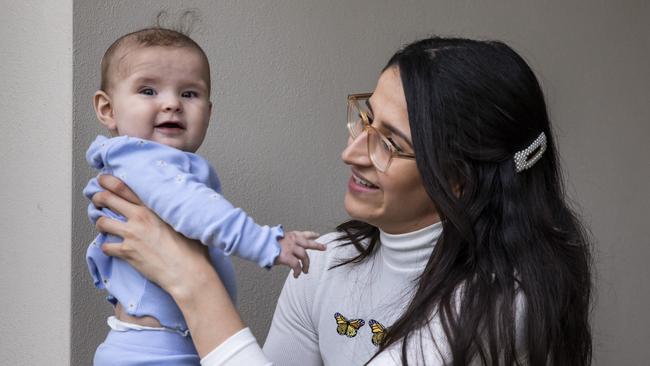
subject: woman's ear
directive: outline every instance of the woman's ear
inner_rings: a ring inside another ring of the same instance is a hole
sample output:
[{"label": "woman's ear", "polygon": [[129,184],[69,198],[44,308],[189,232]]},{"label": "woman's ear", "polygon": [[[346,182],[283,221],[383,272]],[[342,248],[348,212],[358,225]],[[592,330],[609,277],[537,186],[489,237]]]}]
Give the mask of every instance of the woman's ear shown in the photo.
[{"label": "woman's ear", "polygon": [[108,128],[112,135],[117,135],[117,126],[114,117],[112,102],[108,94],[102,90],[98,90],[93,97],[93,104],[96,115],[99,120],[101,124]]}]

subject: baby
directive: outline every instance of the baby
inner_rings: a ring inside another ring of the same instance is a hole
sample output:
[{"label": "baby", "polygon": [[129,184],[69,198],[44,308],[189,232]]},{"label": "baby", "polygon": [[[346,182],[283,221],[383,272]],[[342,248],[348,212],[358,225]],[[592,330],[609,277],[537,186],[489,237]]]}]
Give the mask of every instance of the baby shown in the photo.
[{"label": "baby", "polygon": [[[112,174],[123,180],[145,204],[177,231],[208,246],[212,262],[233,299],[235,295],[234,273],[228,255],[236,255],[266,268],[279,264],[291,266],[297,278],[307,257],[306,249],[325,249],[313,240],[318,234],[311,232],[284,232],[281,226],[259,226],[242,210],[234,207],[220,193],[221,189],[218,177],[207,161],[195,153],[205,137],[211,111],[210,92],[211,87],[209,63],[201,47],[184,34],[164,28],[148,28],[122,36],[107,49],[101,64],[101,89],[95,93],[93,102],[97,117],[115,138],[97,137],[86,153],[90,165],[105,174]],[[87,262],[96,287],[108,290],[108,298],[115,306],[116,315],[107,319],[111,330],[95,354],[95,365],[175,365],[198,364],[199,360],[190,338],[187,326],[180,311],[170,296],[123,261],[103,254],[101,247],[105,242],[120,242],[122,238],[101,234],[88,247]],[[124,220],[119,214],[106,209],[99,209],[89,204],[89,216],[94,223],[101,215]],[[95,177],[86,186],[84,193],[88,198],[102,190]]]}]

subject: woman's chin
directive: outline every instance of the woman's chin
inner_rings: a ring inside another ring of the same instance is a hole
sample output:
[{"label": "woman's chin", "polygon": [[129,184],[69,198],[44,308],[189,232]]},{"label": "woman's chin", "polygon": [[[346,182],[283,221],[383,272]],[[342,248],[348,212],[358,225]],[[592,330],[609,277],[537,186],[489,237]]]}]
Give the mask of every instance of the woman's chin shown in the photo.
[{"label": "woman's chin", "polygon": [[377,217],[376,212],[378,207],[370,202],[363,201],[348,191],[345,196],[344,203],[345,210],[352,219],[362,221],[372,225],[376,226]]}]

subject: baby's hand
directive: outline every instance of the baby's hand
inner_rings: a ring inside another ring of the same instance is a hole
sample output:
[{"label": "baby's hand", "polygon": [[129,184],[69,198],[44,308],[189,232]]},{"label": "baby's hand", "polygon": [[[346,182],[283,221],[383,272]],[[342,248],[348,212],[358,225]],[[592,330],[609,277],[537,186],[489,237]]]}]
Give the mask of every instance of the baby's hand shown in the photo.
[{"label": "baby's hand", "polygon": [[299,276],[301,271],[304,273],[308,273],[309,267],[309,258],[306,249],[320,250],[322,251],[326,249],[325,245],[315,242],[314,239],[318,238],[320,234],[309,231],[293,231],[285,234],[284,238],[283,238],[278,241],[281,248],[281,252],[275,260],[275,264],[287,265],[293,269],[294,277],[295,279]]}]

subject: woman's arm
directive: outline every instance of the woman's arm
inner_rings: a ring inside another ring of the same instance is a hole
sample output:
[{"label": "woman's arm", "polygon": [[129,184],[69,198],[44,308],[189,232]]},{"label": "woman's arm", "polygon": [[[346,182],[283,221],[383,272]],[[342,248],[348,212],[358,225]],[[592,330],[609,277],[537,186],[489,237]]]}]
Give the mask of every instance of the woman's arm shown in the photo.
[{"label": "woman's arm", "polygon": [[103,217],[98,220],[96,226],[98,230],[123,237],[124,242],[116,244],[104,244],[102,248],[107,255],[117,256],[125,260],[144,275],[165,289],[174,299],[183,313],[199,355],[203,357],[212,351],[233,335],[245,328],[244,324],[229,297],[220,279],[208,260],[206,248],[198,243],[184,237],[175,231],[141,203],[137,196],[121,181],[111,176],[101,176],[98,181],[107,190],[94,195],[92,201],[97,207],[107,207],[125,216],[128,221],[122,222]]}]

